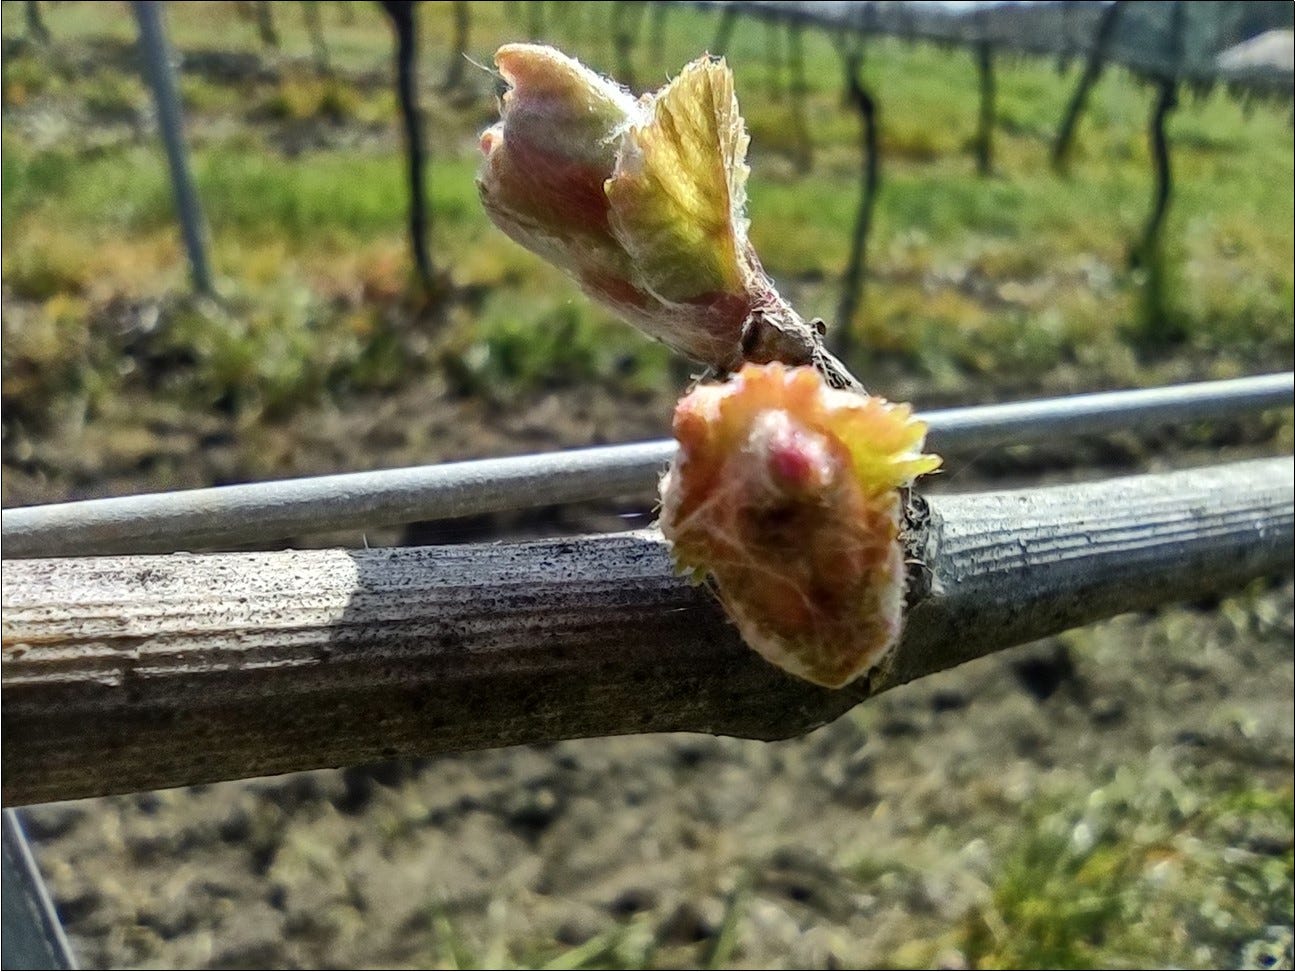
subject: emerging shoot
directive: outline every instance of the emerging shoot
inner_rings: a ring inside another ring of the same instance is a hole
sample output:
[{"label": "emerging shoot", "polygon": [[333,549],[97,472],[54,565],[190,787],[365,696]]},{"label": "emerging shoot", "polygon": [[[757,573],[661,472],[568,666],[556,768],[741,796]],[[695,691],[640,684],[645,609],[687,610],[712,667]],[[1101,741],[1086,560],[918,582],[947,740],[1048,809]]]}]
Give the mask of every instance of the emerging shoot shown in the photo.
[{"label": "emerging shoot", "polygon": [[484,162],[477,184],[489,217],[511,238],[572,276],[585,292],[625,320],[730,380],[696,386],[677,406],[673,425],[680,451],[662,483],[662,529],[682,570],[714,579],[721,599],[749,645],[769,661],[802,678],[829,687],[841,687],[875,666],[897,642],[902,627],[905,577],[900,489],[939,466],[940,458],[920,453],[926,428],[908,408],[865,395],[856,380],[823,348],[822,335],[785,302],[763,270],[748,238],[745,202],[747,135],[734,92],[732,75],[723,59],[699,58],[660,91],[639,98],[550,47],[519,44],[500,48],[495,61],[511,88],[502,98],[501,121],[481,135]]}]

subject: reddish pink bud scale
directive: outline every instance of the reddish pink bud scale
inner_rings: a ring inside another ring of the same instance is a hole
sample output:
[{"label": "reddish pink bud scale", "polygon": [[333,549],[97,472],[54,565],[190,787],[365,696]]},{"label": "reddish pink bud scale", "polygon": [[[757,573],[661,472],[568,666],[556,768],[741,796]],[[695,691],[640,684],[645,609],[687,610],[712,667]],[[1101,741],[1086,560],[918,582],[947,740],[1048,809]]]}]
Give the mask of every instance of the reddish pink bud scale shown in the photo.
[{"label": "reddish pink bud scale", "polygon": [[771,472],[783,487],[789,490],[802,489],[811,484],[815,467],[814,458],[807,453],[800,443],[793,440],[776,444],[770,449],[769,458]]}]

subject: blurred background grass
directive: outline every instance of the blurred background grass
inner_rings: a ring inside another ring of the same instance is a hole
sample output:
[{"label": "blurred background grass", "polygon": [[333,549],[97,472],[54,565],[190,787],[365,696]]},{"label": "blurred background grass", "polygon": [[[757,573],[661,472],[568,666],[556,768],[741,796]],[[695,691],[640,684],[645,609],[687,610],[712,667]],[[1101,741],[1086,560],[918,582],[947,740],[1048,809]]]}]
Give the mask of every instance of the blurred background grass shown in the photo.
[{"label": "blurred background grass", "polygon": [[[14,44],[22,20],[7,12],[3,137],[6,414],[31,434],[46,434],[68,387],[81,389],[91,413],[105,397],[128,394],[147,376],[119,367],[121,352],[99,321],[106,306],[125,299],[161,305],[152,343],[189,359],[187,379],[173,374],[162,393],[195,408],[231,401],[236,412],[278,418],[349,394],[407,383],[442,369],[467,393],[508,395],[556,383],[663,382],[670,368],[663,353],[587,304],[569,283],[490,227],[475,195],[476,134],[494,118],[493,78],[472,66],[470,96],[442,97],[438,83],[448,60],[449,4],[424,7],[421,69],[429,131],[435,257],[459,286],[448,305],[422,307],[410,285],[403,239],[405,194],[395,107],[389,82],[390,32],[376,8],[324,9],[333,76],[316,76],[300,14],[288,4],[278,11],[279,53],[264,51],[252,22],[231,3],[187,3],[169,11],[171,39],[187,59],[181,70],[189,142],[227,308],[217,311],[186,305],[181,257],[163,156],[149,130],[150,100],[136,73],[132,21],[122,4],[70,4],[48,10],[53,47]],[[971,56],[883,39],[867,46],[865,73],[881,107],[883,184],[871,246],[872,278],[854,329],[861,341],[857,371],[884,391],[924,394],[928,403],[1004,395],[1239,374],[1276,366],[1292,356],[1292,148],[1285,108],[1247,110],[1220,92],[1186,103],[1171,121],[1177,184],[1168,230],[1167,310],[1184,341],[1168,350],[1144,338],[1137,274],[1127,270],[1127,253],[1150,203],[1150,174],[1144,131],[1151,93],[1118,70],[1109,70],[1091,102],[1071,179],[1057,178],[1046,165],[1048,146],[1077,69],[1022,59],[1001,70],[996,178],[977,178],[970,152],[976,107]],[[763,26],[748,22],[736,31],[729,54],[752,135],[751,233],[767,267],[807,315],[832,316],[854,208],[858,168],[856,122],[842,104],[840,66],[825,37],[808,33],[809,124],[817,165],[803,178],[790,165],[790,103],[772,77]],[[596,4],[548,18],[546,36],[604,71],[612,68],[607,9]],[[637,46],[636,76],[654,85],[703,48],[715,18],[680,8],[669,15],[663,63],[648,65],[646,40]],[[470,55],[487,65],[495,45],[518,35],[517,13],[500,4],[473,4]],[[549,341],[559,306],[563,339]]]}]

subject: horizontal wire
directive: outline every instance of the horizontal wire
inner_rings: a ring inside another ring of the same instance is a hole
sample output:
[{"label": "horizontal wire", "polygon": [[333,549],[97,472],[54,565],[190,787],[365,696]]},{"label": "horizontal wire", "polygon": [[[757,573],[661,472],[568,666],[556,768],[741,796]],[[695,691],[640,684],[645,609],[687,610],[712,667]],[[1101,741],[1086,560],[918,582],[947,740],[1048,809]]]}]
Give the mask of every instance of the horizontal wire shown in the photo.
[{"label": "horizontal wire", "polygon": [[[5,559],[161,552],[225,545],[264,544],[310,533],[441,519],[620,496],[650,488],[675,453],[673,440],[654,441],[522,456],[303,478],[4,509],[1,552]],[[947,456],[975,453],[998,445],[1039,443],[1066,437],[1102,434],[1138,426],[1185,423],[1290,405],[1295,398],[1295,372],[1238,379],[931,411],[920,416],[928,425],[927,448]]]}]

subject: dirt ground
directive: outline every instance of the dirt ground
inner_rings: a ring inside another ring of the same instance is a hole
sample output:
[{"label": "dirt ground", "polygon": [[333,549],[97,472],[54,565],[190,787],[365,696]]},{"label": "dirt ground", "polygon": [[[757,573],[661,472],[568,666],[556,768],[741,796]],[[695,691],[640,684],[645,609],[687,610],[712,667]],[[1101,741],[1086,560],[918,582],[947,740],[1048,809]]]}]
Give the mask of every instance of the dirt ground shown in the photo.
[{"label": "dirt ground", "polygon": [[[667,967],[713,960],[730,967],[876,967],[894,963],[964,967],[969,957],[958,950],[965,924],[990,906],[996,874],[1035,824],[1040,800],[1070,809],[1079,828],[1086,809],[1108,792],[1141,812],[1137,826],[1157,826],[1158,803],[1191,793],[1200,775],[1288,788],[1292,755],[1291,587],[1288,583],[1212,613],[1174,608],[1155,618],[1126,618],[1006,654],[894,691],[804,739],[772,744],[682,735],[578,741],[350,771],[333,771],[51,806],[27,812],[41,860],[82,962],[91,967],[485,967],[534,963],[580,951],[591,966],[646,963]],[[1244,962],[1257,947],[1277,967],[1290,967],[1290,924],[1228,930],[1232,944],[1185,955],[1202,967]],[[1218,853],[1289,855],[1290,833],[1242,824]],[[1202,920],[1212,889],[1178,873],[1188,903],[1187,920]],[[718,956],[727,920],[736,925]],[[1147,940],[1148,953],[1174,945]]]}]

